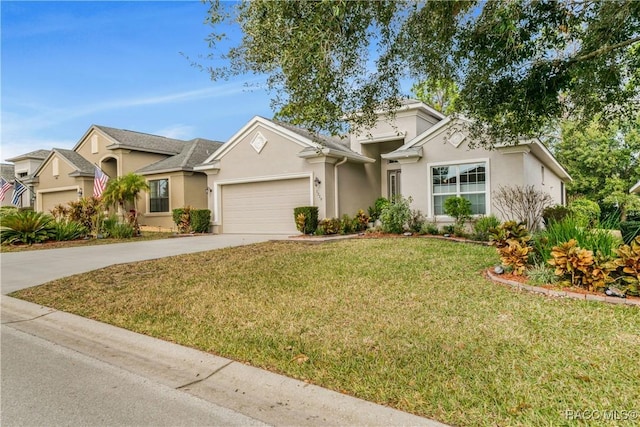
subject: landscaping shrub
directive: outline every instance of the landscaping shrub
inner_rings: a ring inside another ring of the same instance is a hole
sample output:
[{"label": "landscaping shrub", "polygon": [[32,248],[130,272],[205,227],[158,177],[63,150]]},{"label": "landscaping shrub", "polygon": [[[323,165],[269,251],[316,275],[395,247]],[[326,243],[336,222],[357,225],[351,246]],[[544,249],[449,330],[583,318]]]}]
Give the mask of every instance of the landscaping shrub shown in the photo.
[{"label": "landscaping shrub", "polygon": [[540,286],[541,285],[552,284],[558,281],[558,276],[556,276],[553,269],[546,265],[542,264],[538,264],[528,268],[526,271],[526,274],[532,284]]},{"label": "landscaping shrub", "polygon": [[543,210],[552,204],[553,200],[548,193],[536,190],[533,186],[501,186],[493,195],[493,202],[496,208],[503,218],[507,218],[514,221],[526,223],[528,228],[532,231],[538,230],[541,226]]},{"label": "landscaping shrub", "polygon": [[354,225],[355,231],[362,231],[366,230],[370,221],[370,216],[361,209],[360,209],[354,218]]},{"label": "landscaping shrub", "polygon": [[353,232],[354,228],[354,220],[347,214],[345,214],[341,217],[340,222],[340,231],[339,229],[340,234],[349,234]]},{"label": "landscaping shrub", "polygon": [[609,261],[603,257],[595,257],[592,251],[580,247],[575,239],[572,239],[567,242],[553,248],[551,254],[551,259],[547,262],[555,268],[555,274],[561,278],[566,285],[573,286],[578,286],[592,291],[603,290],[612,280],[610,273],[615,269]]},{"label": "landscaping shrub", "polygon": [[336,234],[340,231],[341,223],[340,219],[336,218],[324,218],[318,222],[318,226],[315,234],[322,235],[331,235]]},{"label": "landscaping shrub", "polygon": [[640,236],[640,221],[622,221],[619,226],[622,236],[624,243],[628,245],[631,244],[634,239],[638,236]]},{"label": "landscaping shrub", "polygon": [[62,204],[57,204],[54,208],[50,210],[51,215],[53,216],[56,221],[59,221],[64,219],[68,219],[70,211],[69,207]]},{"label": "landscaping shrub", "polygon": [[535,258],[537,262],[545,262],[551,258],[551,252],[553,247],[568,242],[572,239],[575,239],[580,247],[609,258],[613,256],[615,247],[620,243],[618,239],[607,230],[601,229],[590,229],[579,226],[577,220],[571,216],[567,216],[562,221],[550,223],[546,229],[537,233],[534,237]]},{"label": "landscaping shrub", "polygon": [[65,241],[76,240],[84,237],[88,234],[88,230],[81,224],[75,221],[67,219],[62,219],[53,222],[53,229],[52,238],[57,241]]},{"label": "landscaping shrub", "polygon": [[585,198],[579,198],[574,200],[569,204],[568,208],[571,214],[575,219],[578,226],[585,227],[595,227],[598,223],[601,211],[599,206],[597,203]]},{"label": "landscaping shrub", "polygon": [[2,218],[0,234],[0,242],[12,244],[17,243],[23,243],[27,244],[40,243],[49,239],[53,236],[54,219],[50,215],[30,210],[17,211]]},{"label": "landscaping shrub", "polygon": [[94,197],[86,197],[76,201],[72,201],[68,203],[69,208],[68,217],[70,220],[78,222],[83,225],[86,229],[94,231],[95,215],[102,211],[101,200]]},{"label": "landscaping shrub", "polygon": [[420,230],[420,234],[424,234],[435,235],[439,234],[439,230],[436,223],[434,222],[424,222]]},{"label": "landscaping shrub", "polygon": [[566,206],[560,205],[553,205],[555,206],[546,207],[543,211],[542,215],[544,223],[547,226],[551,224],[551,222],[558,222],[562,220],[569,215],[570,211]]},{"label": "landscaping shrub", "polygon": [[420,233],[425,222],[425,218],[420,210],[411,210],[409,219],[407,225],[409,230],[415,233]]},{"label": "landscaping shrub", "polygon": [[495,246],[501,259],[502,265],[513,270],[514,274],[519,275],[523,275],[528,263],[529,257],[533,250],[530,244],[531,236],[527,227],[523,222],[508,221],[495,228],[489,229],[490,237],[490,245]]},{"label": "landscaping shrub", "polygon": [[640,237],[636,237],[630,245],[624,245],[615,251],[618,256],[613,262],[620,280],[620,284],[619,285],[625,293],[636,296],[640,294]]},{"label": "landscaping shrub", "polygon": [[382,223],[382,228],[384,232],[398,234],[403,233],[411,215],[410,206],[411,198],[398,197],[393,203],[388,203],[383,207],[380,215],[380,219]]},{"label": "landscaping shrub", "polygon": [[108,217],[103,219],[101,225],[99,229],[99,234],[103,234],[105,238],[106,237],[111,237],[110,235],[110,231],[119,221],[117,215],[113,214],[112,214]]},{"label": "landscaping shrub", "polygon": [[0,208],[0,221],[6,216],[12,214],[13,214],[18,211],[18,208],[14,206],[3,206],[1,207]]},{"label": "landscaping shrub", "polygon": [[382,211],[386,206],[390,204],[390,202],[387,198],[381,197],[375,201],[373,206],[368,208],[368,213],[370,217],[370,221],[373,222],[380,219]]},{"label": "landscaping shrub", "polygon": [[296,226],[299,231],[304,234],[314,234],[318,226],[318,207],[314,206],[303,206],[294,208],[294,218],[296,222]]},{"label": "landscaping shrub", "polygon": [[130,224],[126,223],[120,223],[116,223],[111,225],[108,230],[106,230],[109,236],[116,239],[126,239],[134,237],[136,231],[134,227]]},{"label": "landscaping shrub", "polygon": [[186,207],[173,209],[172,216],[173,220],[177,227],[179,233],[185,234],[192,232],[191,221],[191,214],[192,208],[189,206],[184,206]]},{"label": "landscaping shrub", "polygon": [[473,239],[480,241],[489,241],[490,237],[490,230],[495,228],[499,226],[500,222],[496,216],[492,214],[493,215],[488,216],[484,216],[478,219],[474,223],[474,234]]},{"label": "landscaping shrub", "polygon": [[208,209],[195,209],[191,211],[191,226],[194,232],[199,233],[208,233],[209,231],[211,220],[211,211]]},{"label": "landscaping shrub", "polygon": [[444,213],[454,218],[456,234],[460,234],[464,232],[464,226],[466,221],[470,218],[472,213],[470,201],[462,197],[448,197],[444,203]]}]

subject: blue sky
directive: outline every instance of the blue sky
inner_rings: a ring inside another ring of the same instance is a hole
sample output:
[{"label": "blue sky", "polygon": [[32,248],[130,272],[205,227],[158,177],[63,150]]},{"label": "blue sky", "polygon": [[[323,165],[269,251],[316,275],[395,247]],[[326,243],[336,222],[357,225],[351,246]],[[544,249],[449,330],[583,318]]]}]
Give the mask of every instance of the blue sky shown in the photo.
[{"label": "blue sky", "polygon": [[39,2],[2,0],[1,5],[1,161],[37,149],[72,148],[90,126],[95,124],[185,139],[199,137],[225,141],[255,115],[272,117],[268,91],[260,89],[247,89],[245,83],[260,84],[265,78],[251,76],[239,77],[228,81],[212,82],[207,73],[193,67],[184,55],[194,58],[209,53],[205,39],[211,29],[204,22],[208,6],[198,1],[147,1],[125,2],[49,1]]}]

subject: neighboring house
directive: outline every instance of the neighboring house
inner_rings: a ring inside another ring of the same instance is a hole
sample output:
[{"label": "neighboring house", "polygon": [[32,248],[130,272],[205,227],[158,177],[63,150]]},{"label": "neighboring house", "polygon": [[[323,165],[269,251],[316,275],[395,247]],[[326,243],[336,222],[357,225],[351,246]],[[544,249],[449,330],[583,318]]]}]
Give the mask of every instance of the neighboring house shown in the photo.
[{"label": "neighboring house", "polygon": [[[6,160],[12,162],[15,169],[14,177],[27,186],[28,190],[21,195],[18,205],[20,207],[34,207],[35,197],[33,178],[35,172],[42,162],[49,154],[50,150],[37,150],[21,155]],[[8,203],[11,204],[11,196],[8,197]]]},{"label": "neighboring house", "polygon": [[[13,164],[4,163],[0,163],[0,175],[7,183],[13,184],[14,179],[15,175],[15,169]],[[13,206],[11,202],[12,202],[12,187],[5,195],[4,199],[0,202],[0,206]]]},{"label": "neighboring house", "polygon": [[551,195],[555,203],[565,204],[565,185],[571,178],[541,142],[535,141],[524,142],[516,146],[497,147],[493,150],[469,147],[469,139],[459,121],[448,118],[419,101],[407,100],[392,123],[387,123],[382,116],[376,126],[359,135],[351,135],[344,141],[311,134],[286,124],[255,117],[215,153],[195,169],[206,173],[212,193],[209,205],[213,213],[214,231],[226,233],[296,233],[292,209],[297,206],[311,205],[319,207],[319,217],[354,216],[359,209],[366,209],[380,196],[391,198],[399,195],[412,198],[412,209],[418,209],[429,219],[445,224],[453,220],[444,214],[444,200],[451,196],[461,196],[471,200],[474,215],[498,214],[493,204],[492,193],[501,186],[532,186]]},{"label": "neighboring house", "polygon": [[639,183],[637,183],[631,188],[629,192],[632,193],[640,194],[640,181],[637,182]]},{"label": "neighboring house", "polygon": [[189,205],[195,208],[207,208],[207,183],[205,174],[193,171],[193,166],[202,162],[220,147],[221,143],[203,139],[185,141],[109,127],[92,125],[72,149],[53,149],[34,173],[33,181],[35,185],[37,210],[47,212],[60,203],[64,204],[85,197],[93,196],[93,185],[96,165],[112,179],[133,172],[146,176],[151,191],[141,193],[137,206],[141,224],[169,228],[174,226],[171,213],[172,209]]}]

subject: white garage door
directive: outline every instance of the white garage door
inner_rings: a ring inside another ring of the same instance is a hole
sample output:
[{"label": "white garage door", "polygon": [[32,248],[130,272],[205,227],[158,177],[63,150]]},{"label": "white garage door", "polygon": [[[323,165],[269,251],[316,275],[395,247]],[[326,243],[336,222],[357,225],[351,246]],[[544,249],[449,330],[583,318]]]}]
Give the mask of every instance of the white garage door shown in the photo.
[{"label": "white garage door", "polygon": [[42,197],[42,212],[49,213],[56,205],[60,204],[67,205],[69,202],[78,200],[78,194],[76,190],[70,190],[66,191],[62,191],[45,193],[40,193],[40,197]]},{"label": "white garage door", "polygon": [[221,186],[222,218],[222,233],[275,233],[296,234],[297,232],[293,215],[293,208],[300,206],[308,206],[310,202],[310,189],[309,178],[303,178],[238,184],[229,184]]}]

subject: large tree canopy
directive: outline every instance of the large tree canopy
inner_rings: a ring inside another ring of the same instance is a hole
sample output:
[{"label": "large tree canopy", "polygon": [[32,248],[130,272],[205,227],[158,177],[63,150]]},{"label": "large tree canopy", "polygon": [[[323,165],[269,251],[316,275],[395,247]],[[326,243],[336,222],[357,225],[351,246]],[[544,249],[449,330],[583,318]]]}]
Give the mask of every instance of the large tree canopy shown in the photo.
[{"label": "large tree canopy", "polygon": [[630,209],[637,210],[640,201],[637,196],[629,194],[630,188],[640,180],[640,115],[635,120],[619,125],[599,126],[593,123],[585,127],[573,121],[564,121],[561,125],[561,138],[551,147],[558,159],[566,168],[574,180],[567,184],[567,192],[570,197],[584,196],[604,206],[614,205],[624,210]]},{"label": "large tree canopy", "polygon": [[[251,72],[268,74],[268,85],[275,93],[273,104],[280,118],[313,129],[339,133],[349,126],[372,125],[376,111],[397,109],[403,82],[452,81],[460,91],[455,109],[473,120],[473,133],[486,136],[483,141],[515,142],[517,138],[536,136],[543,127],[564,116],[583,118],[601,117],[603,121],[634,115],[638,109],[640,80],[640,2],[631,0],[581,1],[508,0],[502,1],[285,1],[255,0],[236,3],[235,8],[212,0],[207,21],[215,27],[210,39],[214,64],[209,69],[215,79]],[[240,44],[229,49],[224,47],[222,30],[224,22],[238,23],[243,34]]]}]

